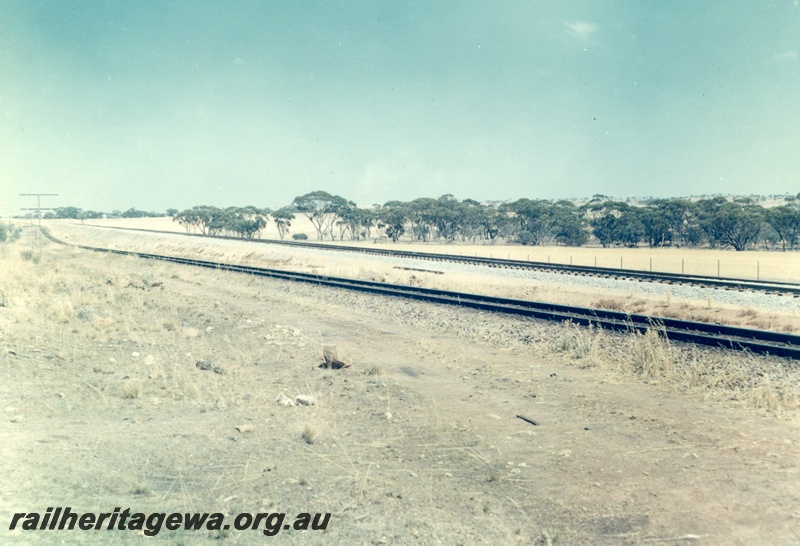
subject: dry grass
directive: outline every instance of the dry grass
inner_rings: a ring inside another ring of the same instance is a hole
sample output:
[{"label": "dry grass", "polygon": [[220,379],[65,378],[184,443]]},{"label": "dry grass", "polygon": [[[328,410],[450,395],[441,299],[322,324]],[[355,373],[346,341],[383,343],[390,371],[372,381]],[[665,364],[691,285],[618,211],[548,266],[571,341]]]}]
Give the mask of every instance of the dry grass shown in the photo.
[{"label": "dry grass", "polygon": [[800,408],[800,371],[793,367],[787,367],[784,359],[760,357],[751,354],[709,349],[683,344],[674,345],[665,338],[661,328],[656,324],[643,332],[632,329],[628,334],[615,334],[592,328],[583,328],[566,321],[555,333],[517,334],[517,342],[522,338],[524,345],[544,348],[573,362],[580,368],[592,367],[615,374],[637,378],[678,391],[714,396],[720,399],[734,400],[749,407],[774,413]]},{"label": "dry grass", "polygon": [[630,294],[624,298],[602,298],[593,302],[591,306],[595,308],[635,314],[642,313],[648,309],[648,302],[640,298],[635,298]]},{"label": "dry grass", "polygon": [[608,298],[603,298],[593,302],[591,306],[599,309],[603,309],[621,312],[625,310],[625,306],[622,300],[618,299]]},{"label": "dry grass", "polygon": [[760,377],[760,381],[751,388],[747,394],[745,400],[748,405],[755,408],[765,410],[771,413],[777,413],[786,408],[793,408],[800,407],[800,393],[795,389],[790,389],[784,384],[775,385],[768,375]]},{"label": "dry grass", "polygon": [[675,360],[670,343],[660,330],[655,327],[646,330],[643,334],[640,330],[629,333],[628,344],[630,357],[629,365],[634,374],[648,380],[669,380],[673,378],[675,373]]},{"label": "dry grass", "polygon": [[[46,252],[38,262],[7,252],[0,273],[0,291],[10,312],[4,319],[26,324],[38,334],[38,344],[61,346],[55,355],[59,361],[76,362],[83,360],[91,363],[97,378],[124,368],[127,377],[121,385],[121,400],[136,400],[149,393],[158,398],[209,406],[221,399],[237,400],[237,374],[223,386],[216,374],[199,371],[194,364],[205,355],[217,353],[216,341],[212,343],[213,331],[206,332],[204,319],[187,315],[159,299],[159,288],[142,287],[137,277],[122,275],[122,282],[95,282],[93,276],[75,268],[64,270]],[[227,346],[225,367],[232,372],[265,353],[251,337],[232,332],[223,343]],[[183,337],[175,326],[186,322],[194,323],[203,334],[196,337]],[[87,380],[88,392],[99,395],[106,390]],[[151,276],[164,276],[160,264],[150,264]],[[115,403],[103,395],[103,404]],[[124,267],[126,259],[113,258]]]},{"label": "dry grass", "polygon": [[581,361],[580,367],[589,367],[594,366],[597,362],[598,352],[603,340],[603,333],[590,326],[589,328],[582,327],[574,323],[568,321],[563,324],[563,330],[560,336],[556,337],[555,345],[557,351],[565,353],[573,359]]},{"label": "dry grass", "polygon": [[303,427],[301,434],[301,437],[304,442],[309,445],[314,444],[315,440],[317,437],[318,433],[316,428],[308,424]]},{"label": "dry grass", "polygon": [[[632,328],[627,335],[609,334],[595,327],[584,328],[566,321],[552,344],[556,352],[564,354],[571,359],[579,362],[580,367],[595,366],[627,375],[632,375],[648,380],[669,380],[674,378],[675,368],[675,358],[669,341],[665,338],[656,325],[643,332]],[[618,352],[625,354],[623,358],[612,354]]]},{"label": "dry grass", "polygon": [[125,382],[123,386],[123,398],[128,399],[136,399],[140,397],[142,393],[142,382],[138,379],[132,379]]}]

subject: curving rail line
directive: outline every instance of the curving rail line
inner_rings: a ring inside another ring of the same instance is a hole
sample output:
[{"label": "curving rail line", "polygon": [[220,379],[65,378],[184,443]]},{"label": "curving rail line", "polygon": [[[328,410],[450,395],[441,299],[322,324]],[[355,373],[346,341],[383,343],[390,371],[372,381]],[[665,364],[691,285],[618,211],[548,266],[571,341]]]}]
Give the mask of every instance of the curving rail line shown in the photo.
[{"label": "curving rail line", "polygon": [[331,251],[348,252],[392,257],[487,266],[496,268],[517,269],[609,278],[645,282],[656,282],[666,284],[680,284],[736,291],[753,291],[784,295],[800,298],[800,284],[774,281],[758,281],[726,277],[654,272],[636,270],[560,264],[532,261],[478,257],[470,257],[458,255],[371,248],[308,242],[289,241],[269,239],[247,239],[218,235],[207,235],[169,231],[94,225],[91,227],[166,234],[192,237],[213,238],[265,244],[280,245]]},{"label": "curving rail line", "polygon": [[266,277],[357,291],[379,295],[397,297],[439,304],[460,306],[487,311],[561,322],[567,321],[586,326],[590,325],[610,330],[629,332],[635,331],[642,332],[654,329],[671,340],[791,358],[800,360],[800,336],[775,332],[704,323],[540,302],[479,295],[450,291],[342,278],[201,260],[67,244],[52,236],[46,229],[42,228],[42,233],[53,242],[88,250],[125,255]]}]

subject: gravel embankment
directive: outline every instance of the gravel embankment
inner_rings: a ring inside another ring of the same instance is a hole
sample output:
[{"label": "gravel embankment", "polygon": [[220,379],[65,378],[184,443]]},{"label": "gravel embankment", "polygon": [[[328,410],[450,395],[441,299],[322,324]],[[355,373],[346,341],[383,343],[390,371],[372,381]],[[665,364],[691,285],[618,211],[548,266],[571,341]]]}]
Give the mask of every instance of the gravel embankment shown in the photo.
[{"label": "gravel embankment", "polygon": [[404,267],[434,270],[443,272],[478,276],[478,281],[487,283],[499,279],[505,279],[555,285],[563,285],[588,289],[598,293],[609,292],[626,293],[635,292],[643,295],[665,298],[668,293],[674,298],[692,300],[706,300],[710,297],[713,302],[751,308],[767,309],[790,313],[800,312],[800,299],[789,296],[754,292],[740,292],[716,288],[700,287],[688,285],[675,285],[619,279],[574,275],[530,270],[491,268],[484,266],[450,262],[438,262],[408,258],[341,252],[337,252],[291,247],[293,254],[306,257],[311,260],[327,254],[354,256],[360,261],[391,268]]}]

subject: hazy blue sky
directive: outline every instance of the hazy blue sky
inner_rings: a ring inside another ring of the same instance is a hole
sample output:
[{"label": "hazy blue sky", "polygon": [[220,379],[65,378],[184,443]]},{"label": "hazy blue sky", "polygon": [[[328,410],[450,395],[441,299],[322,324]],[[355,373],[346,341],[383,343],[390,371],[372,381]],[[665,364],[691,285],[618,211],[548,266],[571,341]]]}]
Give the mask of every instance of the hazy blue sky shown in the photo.
[{"label": "hazy blue sky", "polygon": [[0,210],[14,213],[35,203],[16,194],[35,191],[61,194],[48,204],[98,210],[184,208],[199,204],[281,206],[309,190],[324,189],[364,204],[450,193],[481,200],[580,197],[599,193],[618,196],[675,196],[711,193],[797,193],[800,189],[800,8],[793,0],[645,1],[470,1],[466,0],[276,1],[70,1],[0,0]]}]

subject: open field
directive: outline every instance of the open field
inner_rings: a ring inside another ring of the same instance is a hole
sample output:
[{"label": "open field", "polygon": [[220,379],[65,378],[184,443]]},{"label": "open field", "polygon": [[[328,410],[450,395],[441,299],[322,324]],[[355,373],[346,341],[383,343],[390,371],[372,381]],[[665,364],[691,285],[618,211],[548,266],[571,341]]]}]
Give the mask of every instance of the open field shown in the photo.
[{"label": "open field", "polygon": [[[509,245],[435,244],[418,244],[382,242],[379,246],[392,249],[455,254],[512,259],[615,268],[621,267],[647,271],[651,269],[655,271],[714,276],[730,277],[800,283],[800,253],[795,252],[718,250],[686,248],[636,248],[549,247]],[[134,219],[86,220],[86,224],[165,230],[185,233],[184,229],[177,223],[168,218],[142,218]],[[316,234],[313,227],[305,217],[298,216],[292,223],[292,233],[305,233],[311,242],[315,240]],[[270,223],[262,234],[262,238],[280,238],[274,224]],[[354,246],[376,246],[373,242],[346,241],[330,243]]]},{"label": "open field", "polygon": [[[104,255],[43,243],[41,256],[24,242],[2,247],[0,280],[0,395],[4,411],[0,432],[0,522],[8,522],[12,513],[68,505],[79,511],[110,511],[117,505],[141,511],[259,512],[331,512],[326,532],[284,531],[272,540],[282,544],[796,544],[800,538],[798,368],[784,361],[666,344],[656,336],[620,336],[457,309],[447,309],[110,255]],[[263,544],[261,531],[161,531],[158,543]],[[139,532],[71,532],[69,543],[152,543]],[[345,346],[353,356],[353,367],[340,370],[319,369],[323,344]],[[280,393],[313,395],[314,406],[283,407],[274,401]],[[2,543],[28,544],[39,535],[0,528]],[[536,427],[517,418],[519,414],[538,421]]]}]

